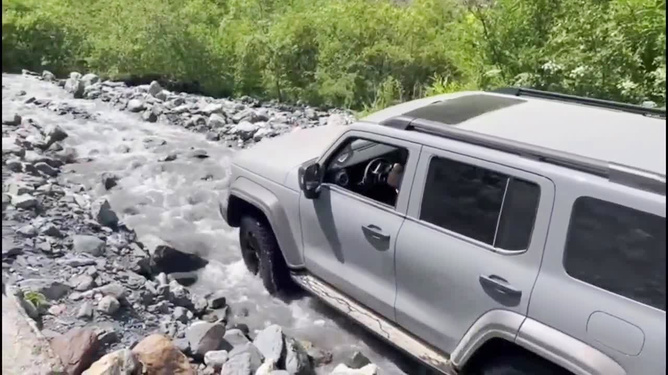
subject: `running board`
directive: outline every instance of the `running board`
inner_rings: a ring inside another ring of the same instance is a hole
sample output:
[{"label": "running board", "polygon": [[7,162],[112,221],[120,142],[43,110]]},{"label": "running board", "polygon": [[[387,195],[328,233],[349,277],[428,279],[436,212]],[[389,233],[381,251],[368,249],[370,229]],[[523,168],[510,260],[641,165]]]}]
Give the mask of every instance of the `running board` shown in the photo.
[{"label": "running board", "polygon": [[320,299],[356,321],[369,330],[433,369],[447,375],[455,375],[456,373],[449,358],[418,339],[393,323],[336,290],[324,282],[309,274],[293,273],[292,278],[300,286]]}]

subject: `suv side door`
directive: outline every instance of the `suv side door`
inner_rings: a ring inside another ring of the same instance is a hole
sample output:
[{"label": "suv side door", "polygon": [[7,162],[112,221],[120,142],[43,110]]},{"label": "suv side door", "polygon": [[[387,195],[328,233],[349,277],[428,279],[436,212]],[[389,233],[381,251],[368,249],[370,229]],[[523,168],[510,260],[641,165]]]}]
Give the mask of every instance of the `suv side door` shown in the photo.
[{"label": "suv side door", "polygon": [[[407,151],[407,159],[404,166],[403,181],[394,207],[381,203],[334,183],[323,181],[318,198],[310,200],[300,196],[300,212],[305,263],[310,272],[353,299],[389,319],[394,321],[394,303],[396,292],[394,261],[397,235],[405,217],[411,185],[421,146],[410,142],[367,132],[352,130],[345,133],[318,161],[325,171],[334,162],[345,159],[341,156],[342,150],[354,140],[369,141]],[[349,184],[357,184],[360,180],[351,178]]]},{"label": "suv side door", "polygon": [[540,341],[549,343],[553,337],[536,335],[536,322],[540,322],[603,352],[622,366],[628,374],[666,374],[666,197],[609,182],[602,178],[580,174],[558,182],[560,186],[540,274],[536,282],[527,321],[519,332],[518,339],[533,345],[541,345]]},{"label": "suv side door", "polygon": [[407,217],[397,240],[396,259],[397,294],[395,309],[397,323],[447,354],[451,354],[471,326],[484,314],[497,309],[514,311],[522,316],[526,315],[532,289],[538,273],[554,199],[554,184],[546,178],[521,170],[456,153],[424,146],[422,151],[414,182]]}]

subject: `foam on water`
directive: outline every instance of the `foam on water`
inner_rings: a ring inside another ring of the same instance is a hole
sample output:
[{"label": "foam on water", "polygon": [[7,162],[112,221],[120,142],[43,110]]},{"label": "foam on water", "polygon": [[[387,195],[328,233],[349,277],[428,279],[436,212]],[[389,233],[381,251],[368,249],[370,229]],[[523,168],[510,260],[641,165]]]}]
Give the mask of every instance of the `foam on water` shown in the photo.
[{"label": "foam on water", "polygon": [[[247,309],[248,316],[236,320],[248,324],[252,331],[273,323],[283,325],[289,334],[313,342],[316,346],[334,353],[334,363],[322,370],[328,369],[356,350],[362,350],[389,375],[402,373],[393,362],[405,360],[398,353],[313,298],[305,296],[298,299],[287,301],[272,297],[265,291],[259,278],[251,275],[240,259],[237,230],[227,226],[218,213],[217,204],[223,193],[229,177],[229,164],[234,152],[220,143],[207,141],[203,134],[193,133],[181,128],[164,124],[143,122],[137,115],[119,111],[105,102],[72,99],[61,89],[54,85],[19,76],[3,74],[3,85],[9,88],[9,95],[3,89],[3,111],[17,111],[25,118],[32,118],[43,126],[58,124],[70,135],[63,143],[76,149],[80,156],[90,156],[92,161],[65,166],[62,177],[86,186],[94,197],[106,197],[123,222],[135,229],[139,237],[150,234],[157,235],[182,250],[202,255],[212,261],[199,273],[199,281],[191,288],[198,294],[219,290],[223,290],[235,313]],[[49,110],[23,104],[25,97],[16,99],[12,94],[24,89],[28,94],[37,98],[63,101],[96,115],[92,120],[73,119],[69,116],[59,116]],[[100,183],[102,172],[112,172],[119,177],[118,186],[107,192]],[[186,155],[192,148],[205,150],[210,157],[204,159],[191,158]],[[173,151],[179,154],[175,161],[165,162],[159,161]],[[159,145],[160,140],[166,141],[165,145]]]}]

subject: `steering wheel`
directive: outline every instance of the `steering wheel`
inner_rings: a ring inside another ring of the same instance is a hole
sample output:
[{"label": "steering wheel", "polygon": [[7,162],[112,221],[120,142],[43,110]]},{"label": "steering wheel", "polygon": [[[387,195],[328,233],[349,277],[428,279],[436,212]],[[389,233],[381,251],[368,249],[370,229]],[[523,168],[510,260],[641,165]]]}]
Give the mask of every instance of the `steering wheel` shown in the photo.
[{"label": "steering wheel", "polygon": [[379,183],[383,183],[387,181],[387,177],[393,166],[389,161],[383,158],[375,158],[369,162],[365,168],[364,173],[362,179],[359,184],[362,185],[366,185],[370,186]]}]

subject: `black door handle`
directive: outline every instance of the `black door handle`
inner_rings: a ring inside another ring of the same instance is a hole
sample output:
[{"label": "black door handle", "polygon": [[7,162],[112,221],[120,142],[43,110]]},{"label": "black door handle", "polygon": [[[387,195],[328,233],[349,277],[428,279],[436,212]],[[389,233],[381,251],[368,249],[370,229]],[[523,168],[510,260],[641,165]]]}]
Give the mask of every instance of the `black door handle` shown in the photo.
[{"label": "black door handle", "polygon": [[487,275],[480,275],[479,278],[480,283],[484,286],[495,290],[507,296],[512,297],[518,298],[522,296],[522,291],[514,287],[507,282],[507,280],[495,275],[485,276]]},{"label": "black door handle", "polygon": [[373,238],[379,240],[385,241],[390,239],[390,235],[387,234],[383,232],[381,228],[375,225],[371,224],[370,225],[362,226],[362,230],[367,234]]}]

